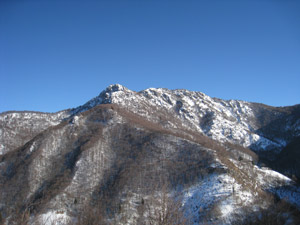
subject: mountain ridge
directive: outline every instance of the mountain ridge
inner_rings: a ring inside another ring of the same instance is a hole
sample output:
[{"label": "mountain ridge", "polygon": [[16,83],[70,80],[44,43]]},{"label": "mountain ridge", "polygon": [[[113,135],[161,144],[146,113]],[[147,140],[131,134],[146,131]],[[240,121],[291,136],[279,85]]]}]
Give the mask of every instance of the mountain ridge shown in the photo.
[{"label": "mountain ridge", "polygon": [[[202,98],[203,100],[207,100],[206,104],[208,103],[212,104],[213,103],[219,102],[222,104],[226,103],[232,104],[238,108],[240,104],[241,105],[245,105],[243,114],[247,111],[247,105],[255,105],[261,108],[270,108],[278,113],[284,114],[288,107],[273,107],[256,103],[250,103],[245,101],[233,100],[224,100],[218,99],[215,102],[214,99],[200,92],[191,92],[184,89],[179,89],[171,90],[160,88],[151,88],[138,92],[134,92],[121,85],[117,84],[115,85],[111,85],[103,91],[96,97],[86,103],[82,106],[75,108],[75,112],[78,112],[86,110],[99,104],[108,103],[112,103],[123,104],[124,106],[123,101],[127,98],[134,102],[134,100],[132,96],[135,95],[134,97],[140,97],[137,95],[142,95],[137,102],[140,102],[144,100],[143,97],[149,98],[150,95],[150,100],[156,99],[156,105],[164,107],[168,109],[169,108],[166,104],[162,104],[163,101],[165,101],[173,106],[177,103],[181,104],[179,100],[178,101],[173,99],[172,98],[173,102],[171,102],[170,97],[165,94],[168,93],[183,95],[188,94],[193,95],[197,95],[198,98]],[[183,116],[188,115],[189,110],[183,111],[181,108],[182,113],[188,112]],[[161,98],[157,98],[159,93],[163,94]],[[188,103],[195,104],[188,99],[187,98]],[[252,131],[256,127],[252,127],[248,130]],[[209,136],[209,130],[205,133]],[[278,139],[277,142],[281,142]],[[254,136],[256,139],[258,137]],[[217,139],[219,137],[214,137]],[[120,95],[121,97],[117,96]],[[246,146],[247,144],[243,145]]]},{"label": "mountain ridge", "polygon": [[[298,176],[299,169],[282,166],[279,162],[283,149],[299,137],[300,126],[299,105],[279,109],[259,104],[235,100],[224,100],[212,98],[200,92],[193,92],[183,89],[172,90],[151,88],[138,92],[132,91],[120,85],[110,85],[97,96],[81,106],[51,114],[43,113],[19,112],[0,113],[0,195],[2,200],[0,204],[0,214],[9,223],[23,217],[30,224],[50,224],[61,219],[60,224],[69,224],[75,220],[77,224],[87,216],[95,217],[104,224],[149,224],[152,218],[155,224],[159,224],[159,209],[166,208],[174,218],[187,218],[184,223],[181,219],[168,224],[231,224],[237,222],[250,213],[254,215],[258,213],[255,209],[276,211],[285,210],[280,215],[284,221],[285,215],[296,224],[298,220],[295,213],[286,209],[300,209],[300,188],[292,179],[263,166],[262,163],[276,162],[289,177]],[[286,199],[287,208],[281,209],[274,199]],[[295,151],[295,144],[287,152]],[[175,201],[180,201],[181,206],[177,207]],[[165,203],[156,200],[165,199]],[[85,209],[95,213],[90,214]]]}]

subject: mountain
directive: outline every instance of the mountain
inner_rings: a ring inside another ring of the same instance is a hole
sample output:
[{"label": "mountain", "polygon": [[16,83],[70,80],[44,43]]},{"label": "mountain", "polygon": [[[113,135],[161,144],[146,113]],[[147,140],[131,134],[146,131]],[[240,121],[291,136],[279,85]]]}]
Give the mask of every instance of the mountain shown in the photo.
[{"label": "mountain", "polygon": [[0,114],[0,221],[6,224],[249,224],[296,224],[300,222],[299,213],[300,205],[299,168],[296,163],[299,158],[300,115],[300,105],[285,107],[273,107],[261,104],[235,100],[224,100],[210,97],[200,92],[151,88],[138,92],[132,91],[118,84],[109,86],[96,97],[79,107],[55,113],[26,112],[5,112]]}]

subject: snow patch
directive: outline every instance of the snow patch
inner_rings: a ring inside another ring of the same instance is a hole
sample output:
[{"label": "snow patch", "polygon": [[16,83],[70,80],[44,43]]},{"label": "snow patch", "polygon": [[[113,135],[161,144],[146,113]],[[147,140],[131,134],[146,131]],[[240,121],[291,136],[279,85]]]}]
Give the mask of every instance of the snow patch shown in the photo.
[{"label": "snow patch", "polygon": [[39,224],[48,225],[64,225],[70,223],[72,220],[72,218],[66,214],[67,213],[63,210],[58,210],[54,211],[49,211],[47,212],[48,213],[42,214],[38,217],[37,221]]},{"label": "snow patch", "polygon": [[191,187],[184,191],[183,204],[187,218],[191,218],[194,224],[199,224],[208,211],[215,210],[219,210],[218,220],[229,221],[231,214],[235,212],[239,207],[237,204],[247,205],[252,202],[253,198],[252,194],[250,192],[246,192],[241,189],[241,186],[236,183],[235,179],[230,176],[226,174],[213,174],[208,176],[196,185]]},{"label": "snow patch", "polygon": [[258,183],[266,189],[269,188],[273,188],[292,184],[293,181],[289,178],[277,172],[265,167],[260,168],[256,166],[254,166],[254,168],[257,174],[257,179]]},{"label": "snow patch", "polygon": [[30,147],[29,151],[31,154],[34,150],[36,146],[36,143],[34,141]]}]

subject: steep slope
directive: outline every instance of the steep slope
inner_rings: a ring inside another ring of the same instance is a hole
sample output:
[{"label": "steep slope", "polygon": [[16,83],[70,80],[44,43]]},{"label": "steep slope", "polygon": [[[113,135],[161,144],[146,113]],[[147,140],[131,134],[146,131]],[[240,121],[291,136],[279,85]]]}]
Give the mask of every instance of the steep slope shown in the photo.
[{"label": "steep slope", "polygon": [[[291,179],[269,169],[256,166],[258,158],[256,154],[242,146],[251,147],[258,152],[275,151],[279,152],[288,141],[299,135],[299,118],[294,107],[282,108],[274,108],[259,104],[236,101],[226,101],[211,98],[201,93],[182,90],[150,89],[140,92],[133,92],[120,85],[112,85],[95,98],[82,106],[71,110],[55,114],[27,114],[28,119],[22,124],[22,113],[17,113],[13,118],[10,113],[2,115],[3,133],[11,135],[9,140],[2,145],[6,147],[0,158],[0,213],[9,225],[13,222],[35,224],[86,224],[87,220],[95,220],[97,224],[158,224],[162,218],[170,224],[232,224],[245,215],[254,214],[274,205],[274,196],[279,199],[287,198],[291,204],[281,212],[284,220],[296,224],[296,214],[289,207],[300,207],[300,190]],[[280,120],[282,125],[287,124],[286,128],[275,133],[267,127]],[[22,133],[31,129],[33,133],[22,140]],[[38,123],[35,130],[30,127],[31,123]],[[13,138],[21,139],[14,144]]]}]

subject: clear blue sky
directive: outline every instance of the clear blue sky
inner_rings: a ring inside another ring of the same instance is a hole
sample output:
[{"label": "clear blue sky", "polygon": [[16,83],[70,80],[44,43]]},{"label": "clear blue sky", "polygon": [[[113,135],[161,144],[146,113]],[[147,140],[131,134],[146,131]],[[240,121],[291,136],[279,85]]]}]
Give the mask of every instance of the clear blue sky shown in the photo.
[{"label": "clear blue sky", "polygon": [[110,84],[119,83],[133,90],[137,91],[151,87],[163,87],[171,89],[182,88],[203,92],[211,96],[226,99],[238,99],[263,103],[276,106],[291,105],[300,103],[300,0],[194,0],[135,0],[80,1],[52,0],[0,0],[0,112],[11,110],[32,110],[52,112],[81,105],[98,94]]}]

